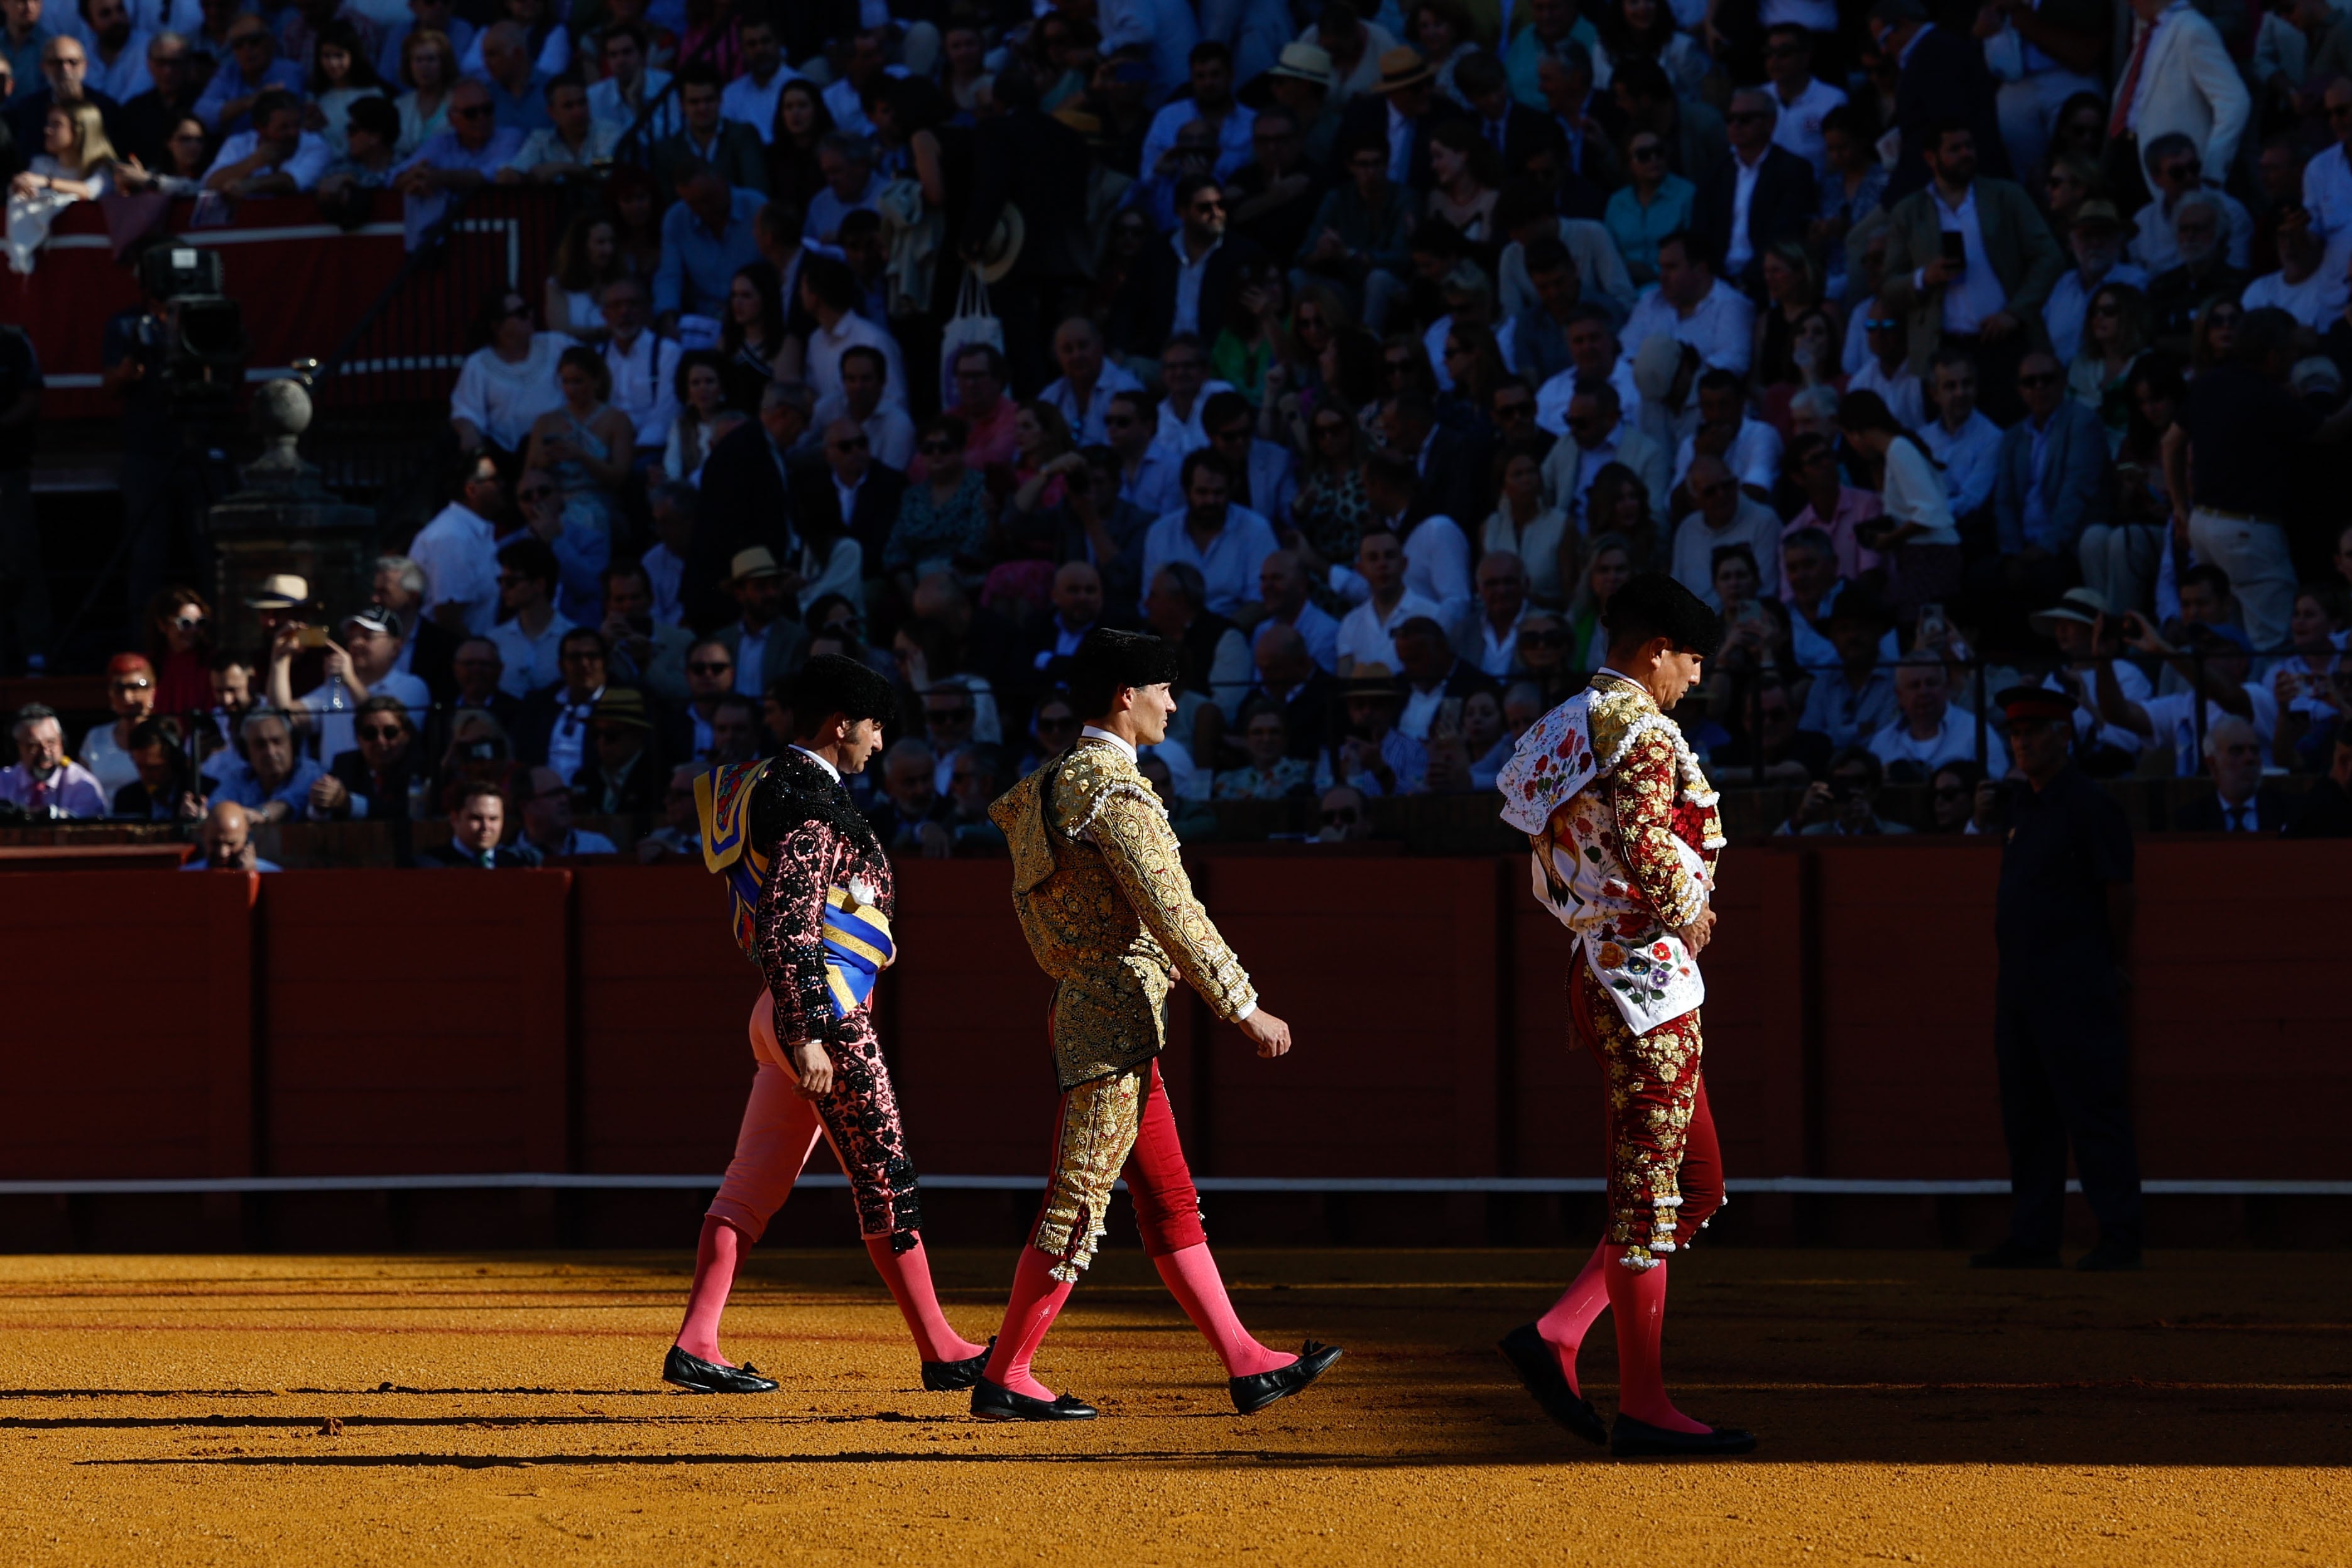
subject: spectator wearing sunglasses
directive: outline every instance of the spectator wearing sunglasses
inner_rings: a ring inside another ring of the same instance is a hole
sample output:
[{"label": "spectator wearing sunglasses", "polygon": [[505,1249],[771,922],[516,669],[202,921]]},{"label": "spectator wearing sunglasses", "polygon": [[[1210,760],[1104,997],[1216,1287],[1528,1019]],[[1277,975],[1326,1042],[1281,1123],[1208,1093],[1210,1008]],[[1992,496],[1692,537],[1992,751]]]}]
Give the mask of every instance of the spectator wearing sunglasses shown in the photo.
[{"label": "spectator wearing sunglasses", "polygon": [[131,752],[133,730],[155,711],[156,683],[152,666],[143,655],[126,653],[114,656],[106,669],[106,697],[114,720],[92,728],[84,736],[76,759],[98,780],[105,798],[111,801],[119,792],[137,779],[139,771]]},{"label": "spectator wearing sunglasses", "polygon": [[858,421],[844,416],[822,430],[822,468],[794,475],[792,518],[803,547],[798,568],[797,605],[803,611],[825,595],[839,594],[855,599],[862,595],[865,577],[880,575],[908,488],[907,476],[873,459],[872,438]]},{"label": "spectator wearing sunglasses", "polygon": [[280,58],[267,23],[257,14],[247,13],[231,25],[227,40],[227,58],[223,61],[195,107],[195,115],[215,135],[226,136],[251,129],[250,111],[259,95],[275,89],[301,96],[305,88],[303,68],[299,63]]},{"label": "spectator wearing sunglasses", "polygon": [[312,821],[349,820],[406,821],[412,818],[412,785],[421,802],[424,779],[415,722],[401,698],[381,694],[362,700],[352,726],[356,747],[333,756],[328,772],[311,784],[305,815]]},{"label": "spectator wearing sunglasses", "polygon": [[407,198],[404,210],[406,243],[412,250],[446,212],[451,193],[473,190],[492,180],[520,152],[527,133],[523,130],[499,125],[489,88],[476,79],[463,79],[451,88],[447,100],[447,129],[426,139],[395,172],[393,184]]}]

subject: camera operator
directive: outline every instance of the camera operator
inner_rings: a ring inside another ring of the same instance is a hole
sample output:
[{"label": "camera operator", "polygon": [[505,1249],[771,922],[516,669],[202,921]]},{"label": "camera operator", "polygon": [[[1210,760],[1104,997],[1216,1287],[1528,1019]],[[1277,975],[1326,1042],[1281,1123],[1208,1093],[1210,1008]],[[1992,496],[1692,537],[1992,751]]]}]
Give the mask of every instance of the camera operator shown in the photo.
[{"label": "camera operator", "polygon": [[105,324],[101,351],[103,392],[122,403],[122,456],[120,484],[124,520],[126,587],[131,626],[138,626],[143,607],[163,585],[170,559],[184,531],[180,428],[173,415],[167,374],[172,331],[166,300],[151,292],[142,268],[140,306],[115,314]]}]

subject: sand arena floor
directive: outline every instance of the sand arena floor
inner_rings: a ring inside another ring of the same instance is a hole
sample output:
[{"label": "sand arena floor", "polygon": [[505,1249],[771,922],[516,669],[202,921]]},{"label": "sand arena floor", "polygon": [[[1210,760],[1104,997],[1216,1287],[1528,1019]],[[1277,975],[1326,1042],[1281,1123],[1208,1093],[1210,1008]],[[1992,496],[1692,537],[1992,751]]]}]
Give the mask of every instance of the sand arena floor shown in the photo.
[{"label": "sand arena floor", "polygon": [[[1349,1352],[1316,1389],[1245,1421],[1233,1415],[1215,1364],[1132,1247],[1106,1254],[1040,1360],[1047,1380],[1096,1400],[1105,1418],[1081,1426],[976,1425],[957,1396],[919,1393],[913,1353],[861,1252],[759,1255],[729,1316],[729,1349],[782,1379],[777,1394],[725,1400],[671,1394],[655,1382],[686,1279],[683,1256],[0,1258],[0,1560],[10,1563],[1361,1563],[2352,1564],[2352,1256],[2159,1253],[2138,1277],[1969,1273],[1949,1254],[1711,1250],[1676,1263],[1668,1352],[1686,1409],[1753,1426],[1766,1440],[1754,1458],[1709,1465],[1614,1463],[1540,1419],[1490,1346],[1542,1306],[1575,1261],[1563,1252],[1228,1252],[1223,1258],[1244,1315],[1269,1343],[1316,1334]],[[992,1331],[1011,1257],[952,1252],[937,1259],[950,1314],[969,1335]],[[1605,1411],[1614,1373],[1605,1320],[1584,1367]]]}]

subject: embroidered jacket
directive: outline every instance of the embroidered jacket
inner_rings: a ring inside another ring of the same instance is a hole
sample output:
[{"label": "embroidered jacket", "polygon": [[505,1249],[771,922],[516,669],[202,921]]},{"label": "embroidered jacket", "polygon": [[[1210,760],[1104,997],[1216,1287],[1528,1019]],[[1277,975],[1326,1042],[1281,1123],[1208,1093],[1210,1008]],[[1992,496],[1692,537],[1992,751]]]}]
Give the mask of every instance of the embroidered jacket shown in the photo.
[{"label": "embroidered jacket", "polygon": [[[873,971],[890,961],[888,922],[896,909],[893,873],[886,852],[843,787],[803,752],[789,750],[767,762],[719,769],[697,782],[706,857],[714,870],[731,871],[736,892],[738,940],[762,971],[773,1000],[776,1039],[782,1047],[832,1038],[837,1025],[865,1009]],[[873,947],[879,941],[862,973],[847,949]],[[746,892],[757,887],[746,910]],[[829,956],[828,941],[841,949]]]},{"label": "embroidered jacket", "polygon": [[1192,892],[1165,808],[1137,766],[1113,743],[1085,739],[1017,784],[990,809],[1010,843],[1013,860],[1013,901],[1033,952],[1055,986],[1052,1034],[1058,1078],[1063,1089],[1131,1068],[1158,1054],[1165,1044],[1164,1006],[1173,978],[1181,973],[1223,1021],[1236,1021],[1256,1000],[1248,977]]},{"label": "embroidered jacket", "polygon": [[1698,964],[1673,931],[1697,918],[1715,885],[1714,865],[1723,845],[1717,799],[1675,722],[1634,683],[1604,670],[1590,687],[1530,728],[1497,781],[1506,796],[1506,818],[1528,832],[1533,847],[1533,894],[1578,935],[1588,962],[1631,1028],[1643,1034],[1701,1005],[1706,993]]}]

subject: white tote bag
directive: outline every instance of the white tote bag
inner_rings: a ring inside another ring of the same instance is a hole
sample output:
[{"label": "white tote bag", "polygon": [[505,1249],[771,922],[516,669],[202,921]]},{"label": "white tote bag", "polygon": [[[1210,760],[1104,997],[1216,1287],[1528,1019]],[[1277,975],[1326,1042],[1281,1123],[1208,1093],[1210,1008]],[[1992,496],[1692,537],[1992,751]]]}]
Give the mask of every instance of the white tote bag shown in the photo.
[{"label": "white tote bag", "polygon": [[968,264],[960,288],[956,313],[944,328],[940,353],[941,407],[952,407],[959,401],[953,377],[953,365],[956,355],[966,347],[977,344],[994,348],[1001,355],[1004,347],[1003,328],[991,305],[987,286]]}]

